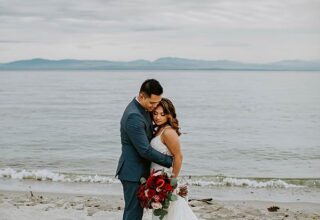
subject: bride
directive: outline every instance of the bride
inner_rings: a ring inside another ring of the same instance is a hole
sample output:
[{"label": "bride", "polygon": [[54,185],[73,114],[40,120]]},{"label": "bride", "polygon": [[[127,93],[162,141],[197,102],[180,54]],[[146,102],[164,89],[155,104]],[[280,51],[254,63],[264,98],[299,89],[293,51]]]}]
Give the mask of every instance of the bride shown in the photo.
[{"label": "bride", "polygon": [[[173,177],[178,177],[179,173],[181,169],[183,157],[180,146],[179,138],[180,134],[178,121],[176,117],[175,107],[169,99],[163,98],[162,99],[159,104],[152,113],[153,120],[156,126],[156,130],[155,137],[151,141],[151,146],[158,151],[169,155],[173,156],[173,165],[171,170],[155,163],[151,163],[151,170],[156,170],[163,169],[172,173]],[[197,218],[188,205],[187,201],[179,195],[177,201],[171,201],[168,209],[168,213],[163,220],[197,220]],[[158,220],[160,217],[152,215],[152,220]]]}]

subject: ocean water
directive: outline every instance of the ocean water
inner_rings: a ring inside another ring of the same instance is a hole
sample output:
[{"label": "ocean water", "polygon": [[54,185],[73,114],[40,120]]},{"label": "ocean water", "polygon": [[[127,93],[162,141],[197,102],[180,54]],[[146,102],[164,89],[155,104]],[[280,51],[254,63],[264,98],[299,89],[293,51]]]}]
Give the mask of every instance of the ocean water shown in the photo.
[{"label": "ocean water", "polygon": [[320,188],[320,72],[222,71],[117,71],[0,71],[0,179],[32,179],[63,182],[117,183],[114,175],[121,149],[119,128],[121,115],[126,106],[138,92],[141,84],[146,78],[157,78],[164,87],[164,95],[172,100],[175,104],[182,131],[181,141],[184,158],[184,162],[181,174],[183,180],[195,186],[225,186],[265,188],[282,188],[299,187]]}]

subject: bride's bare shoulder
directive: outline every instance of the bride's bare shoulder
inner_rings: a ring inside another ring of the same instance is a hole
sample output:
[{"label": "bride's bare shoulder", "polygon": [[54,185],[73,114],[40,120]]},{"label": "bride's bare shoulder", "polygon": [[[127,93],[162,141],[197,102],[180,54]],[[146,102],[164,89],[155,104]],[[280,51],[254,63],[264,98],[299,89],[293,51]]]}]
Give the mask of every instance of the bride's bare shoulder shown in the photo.
[{"label": "bride's bare shoulder", "polygon": [[176,131],[176,130],[169,126],[165,128],[163,132],[163,137],[164,139],[173,138],[177,138],[179,137]]}]

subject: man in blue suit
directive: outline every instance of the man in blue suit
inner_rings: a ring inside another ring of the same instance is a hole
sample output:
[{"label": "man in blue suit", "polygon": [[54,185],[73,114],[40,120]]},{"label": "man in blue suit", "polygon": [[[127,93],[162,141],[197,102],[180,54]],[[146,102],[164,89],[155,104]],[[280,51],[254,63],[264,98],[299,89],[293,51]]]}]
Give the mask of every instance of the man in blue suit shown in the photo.
[{"label": "man in blue suit", "polygon": [[157,105],[161,100],[161,96],[163,92],[162,87],[158,81],[154,79],[149,79],[143,83],[140,89],[139,95],[130,102],[126,108],[122,116],[120,129],[121,135],[122,153],[120,157],[116,173],[122,184],[123,188],[125,203],[125,207],[123,216],[123,220],[141,220],[143,215],[143,210],[137,198],[137,191],[140,184],[140,178],[143,177],[147,178],[149,175],[151,161],[166,167],[172,167],[172,157],[161,153],[155,150],[150,146],[150,142],[153,137],[153,126],[150,113]]}]

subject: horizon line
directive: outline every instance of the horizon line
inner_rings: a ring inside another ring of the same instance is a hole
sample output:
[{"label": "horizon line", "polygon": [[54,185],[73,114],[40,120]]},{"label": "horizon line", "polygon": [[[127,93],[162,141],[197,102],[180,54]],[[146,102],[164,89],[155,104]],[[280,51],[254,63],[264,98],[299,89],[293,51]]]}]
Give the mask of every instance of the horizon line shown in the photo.
[{"label": "horizon line", "polygon": [[270,61],[241,61],[234,59],[225,59],[221,58],[221,59],[191,58],[179,57],[169,56],[165,56],[163,57],[159,57],[155,59],[147,59],[139,58],[128,60],[121,60],[101,59],[92,59],[72,58],[61,58],[57,59],[49,58],[38,57],[28,58],[17,59],[9,61],[0,62],[0,64],[5,64],[20,61],[38,60],[57,61],[71,60],[82,61],[101,61],[122,62],[143,61],[153,62],[157,61],[157,60],[166,58],[167,59],[173,58],[176,59],[192,60],[201,61],[229,61],[242,63],[253,64],[265,64],[283,61],[297,61],[316,62],[320,62],[320,58],[318,59],[308,59],[294,58],[290,59],[286,58]]}]

